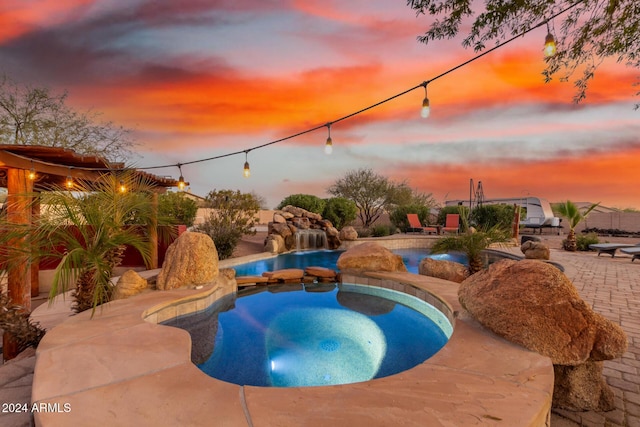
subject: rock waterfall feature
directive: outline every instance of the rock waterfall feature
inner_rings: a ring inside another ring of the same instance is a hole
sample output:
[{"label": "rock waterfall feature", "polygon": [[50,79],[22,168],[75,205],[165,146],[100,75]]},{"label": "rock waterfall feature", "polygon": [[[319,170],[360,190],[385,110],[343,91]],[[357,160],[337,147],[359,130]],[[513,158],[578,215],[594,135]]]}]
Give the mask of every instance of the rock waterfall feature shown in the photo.
[{"label": "rock waterfall feature", "polygon": [[289,205],[274,213],[273,220],[268,226],[268,235],[265,241],[265,251],[273,253],[282,253],[297,250],[320,249],[337,249],[341,244],[338,230],[327,220],[320,215],[295,206]]}]

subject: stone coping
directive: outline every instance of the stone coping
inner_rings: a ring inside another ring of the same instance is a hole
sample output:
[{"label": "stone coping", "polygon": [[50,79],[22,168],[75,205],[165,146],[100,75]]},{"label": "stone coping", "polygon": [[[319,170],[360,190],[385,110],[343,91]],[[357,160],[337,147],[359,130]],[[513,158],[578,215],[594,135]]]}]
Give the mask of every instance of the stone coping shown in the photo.
[{"label": "stone coping", "polygon": [[157,324],[166,319],[204,309],[224,294],[215,283],[199,289],[148,292],[130,299],[114,301],[97,309],[94,317],[88,312],[71,317],[48,332],[38,347],[31,401],[59,410],[33,414],[37,426],[97,425],[123,426],[138,425],[304,426],[345,425],[465,426],[473,425],[548,426],[553,388],[553,369],[550,359],[503,340],[483,328],[461,308],[457,299],[457,284],[433,278],[405,273],[372,273],[361,276],[345,275],[349,282],[364,284],[378,284],[433,299],[456,324],[449,342],[436,355],[410,370],[391,376],[360,383],[324,387],[270,388],[234,385],[212,378],[201,372],[190,360],[191,341],[187,331]]}]

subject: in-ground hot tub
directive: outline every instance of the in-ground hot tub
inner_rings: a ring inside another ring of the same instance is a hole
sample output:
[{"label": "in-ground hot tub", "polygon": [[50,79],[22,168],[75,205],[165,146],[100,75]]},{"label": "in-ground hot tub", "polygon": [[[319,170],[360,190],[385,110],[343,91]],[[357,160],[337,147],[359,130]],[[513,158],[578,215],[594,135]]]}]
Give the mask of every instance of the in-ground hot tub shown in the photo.
[{"label": "in-ground hot tub", "polygon": [[[359,277],[342,277],[345,282],[389,287],[427,300],[455,322],[455,328],[447,344],[434,356],[413,368],[395,375],[363,382],[322,387],[257,387],[236,385],[206,376],[191,362],[189,334],[185,331],[157,324],[185,314],[205,310],[225,294],[215,284],[199,290],[189,289],[151,293],[110,303],[98,310],[92,320],[89,311],[72,317],[48,332],[38,348],[31,401],[39,405],[70,405],[70,412],[41,412],[33,414],[37,426],[67,425],[211,425],[244,426],[353,425],[384,426],[400,424],[408,426],[479,425],[548,426],[553,388],[553,367],[549,359],[498,338],[465,315],[457,300],[457,284],[407,273],[372,273]],[[65,302],[59,300],[53,307],[41,306],[32,317],[43,319]]]},{"label": "in-ground hot tub", "polygon": [[[180,327],[190,332],[192,339],[192,358],[202,371],[215,378],[241,385],[288,387],[333,385],[359,382],[389,376],[412,368],[435,354],[445,345],[453,330],[451,323],[445,315],[426,302],[414,296],[384,288],[342,283],[311,283],[268,286],[245,290],[221,299],[204,312],[176,318],[164,324]],[[201,348],[209,354],[200,354]]]}]

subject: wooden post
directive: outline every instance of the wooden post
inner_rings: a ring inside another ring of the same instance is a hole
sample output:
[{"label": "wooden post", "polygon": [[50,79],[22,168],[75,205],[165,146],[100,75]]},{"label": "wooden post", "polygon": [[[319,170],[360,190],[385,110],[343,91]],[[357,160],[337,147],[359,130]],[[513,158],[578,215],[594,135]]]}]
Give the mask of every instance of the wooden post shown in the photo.
[{"label": "wooden post", "polygon": [[513,233],[513,238],[515,239],[516,243],[518,242],[519,234],[520,211],[520,209],[518,205],[514,203],[514,212]]},{"label": "wooden post", "polygon": [[159,259],[158,250],[158,192],[151,192],[152,214],[151,223],[149,226],[149,238],[151,261],[150,269],[158,269],[158,257]]},{"label": "wooden post", "polygon": [[[27,175],[27,170],[10,168],[7,171],[7,219],[10,224],[30,224],[31,219],[30,194],[33,186]],[[10,304],[22,306],[25,312],[31,313],[31,273],[28,254],[23,257],[17,257],[11,260],[11,265],[8,269],[8,298]],[[5,332],[3,338],[3,356],[5,361],[15,358],[18,354],[18,348],[14,338],[9,333]],[[29,243],[26,238],[13,240],[9,245],[17,249],[24,249]]]},{"label": "wooden post", "polygon": [[[34,257],[30,267],[31,277],[31,298],[39,296],[39,258]],[[31,212],[32,217],[31,218],[32,222],[36,221],[40,215],[40,202],[39,195],[35,195],[32,199]],[[38,252],[39,248],[33,247],[32,249],[32,253]]]}]

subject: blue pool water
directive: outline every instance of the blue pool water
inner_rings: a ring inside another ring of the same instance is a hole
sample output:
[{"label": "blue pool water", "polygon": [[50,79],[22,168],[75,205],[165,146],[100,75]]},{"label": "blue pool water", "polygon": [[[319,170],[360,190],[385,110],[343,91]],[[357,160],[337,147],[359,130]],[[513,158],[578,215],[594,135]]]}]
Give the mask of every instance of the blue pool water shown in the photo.
[{"label": "blue pool water", "polygon": [[[375,287],[347,284],[297,284],[254,288],[240,293],[235,301],[220,301],[206,312],[193,316],[205,316],[205,320],[186,321],[192,324],[215,324],[216,330],[212,348],[207,359],[197,364],[202,371],[221,380],[241,385],[288,387],[293,386],[314,386],[358,382],[391,375],[413,367],[435,354],[447,341],[452,331],[451,325],[443,314],[425,302],[407,294]],[[182,319],[168,323],[183,328],[186,320]]]},{"label": "blue pool water", "polygon": [[[294,268],[303,269],[309,266],[318,266],[337,270],[336,264],[338,257],[345,251],[318,250],[312,251],[293,252],[262,260],[239,265],[233,267],[236,271],[236,276],[258,276],[267,271],[271,271],[288,268]],[[442,254],[432,254],[426,249],[399,249],[391,251],[402,256],[404,264],[409,272],[417,274],[419,265],[421,260],[426,257],[430,257],[435,259],[448,260],[457,262],[467,264],[467,260],[465,255],[460,253]]]}]

